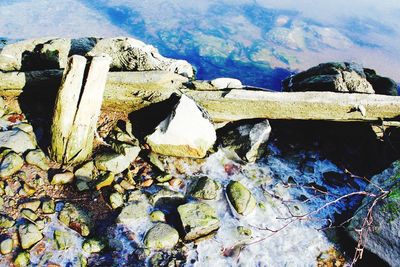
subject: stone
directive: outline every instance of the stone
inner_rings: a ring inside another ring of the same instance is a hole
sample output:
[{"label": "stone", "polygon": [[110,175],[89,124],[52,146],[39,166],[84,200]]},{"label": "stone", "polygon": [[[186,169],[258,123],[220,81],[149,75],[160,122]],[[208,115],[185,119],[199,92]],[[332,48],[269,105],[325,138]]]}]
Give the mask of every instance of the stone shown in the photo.
[{"label": "stone", "polygon": [[29,134],[17,128],[13,128],[13,129],[6,131],[0,132],[0,147],[2,147],[9,148],[17,153],[23,153],[27,151],[27,150],[31,150],[36,148],[36,142],[31,134]]},{"label": "stone", "polygon": [[199,178],[192,178],[196,180],[191,184],[189,191],[189,194],[194,197],[199,199],[210,200],[216,199],[219,196],[221,192],[221,184],[207,177],[201,177]]},{"label": "stone", "polygon": [[170,181],[173,178],[172,175],[168,174],[162,174],[156,177],[157,182],[162,183]]},{"label": "stone", "polygon": [[120,207],[124,204],[124,200],[123,195],[117,192],[115,192],[110,195],[110,203],[112,208],[115,209],[119,208]]},{"label": "stone", "polygon": [[176,60],[165,58],[159,54],[158,50],[152,46],[135,39],[126,37],[117,37],[115,38],[106,38],[99,41],[96,45],[87,55],[92,56],[97,54],[106,53],[112,57],[112,62],[110,67],[111,71],[138,71],[161,70],[165,70],[186,76],[187,77],[193,77],[194,73],[193,68],[189,63],[183,60]]},{"label": "stone", "polygon": [[368,81],[362,67],[354,63],[342,62],[332,62],[330,63],[324,63],[289,77],[284,80],[282,84],[283,86],[283,91],[330,91],[337,92],[360,93],[374,94],[375,92],[372,86]]},{"label": "stone", "polygon": [[[369,192],[378,196],[383,193],[377,188],[379,187],[390,192],[386,197],[378,201],[372,210],[372,223],[367,234],[363,234],[363,244],[365,248],[378,256],[385,261],[391,266],[398,266],[400,255],[400,161],[396,161],[387,169],[371,178],[371,182],[364,191]],[[368,210],[375,198],[367,195],[363,200],[359,208],[355,213],[347,229],[351,237],[358,243],[359,234],[358,230],[362,228],[364,220],[367,216]]]},{"label": "stone", "polygon": [[164,223],[158,223],[152,227],[146,234],[143,242],[146,247],[151,249],[158,250],[163,250],[172,249],[177,243],[179,239],[179,235],[176,229],[175,229],[169,225]]},{"label": "stone", "polygon": [[187,83],[184,85],[187,86],[189,88],[195,90],[204,91],[221,90],[218,88],[213,86],[210,81],[204,80],[195,80]]},{"label": "stone", "polygon": [[62,185],[72,183],[74,178],[74,174],[71,172],[67,171],[65,172],[56,174],[52,177],[51,184],[54,185]]},{"label": "stone", "polygon": [[148,215],[148,210],[152,207],[148,204],[146,200],[141,197],[141,199],[137,201],[130,203],[122,209],[118,217],[117,218],[117,223],[125,224],[129,224],[137,220],[139,220],[147,217]]},{"label": "stone", "polygon": [[19,205],[19,208],[22,209],[29,209],[33,211],[37,211],[37,210],[40,206],[41,205],[41,201],[36,199],[31,199]]},{"label": "stone", "polygon": [[188,203],[178,207],[178,211],[180,218],[182,222],[185,233],[185,241],[191,241],[203,236],[205,236],[217,230],[220,226],[220,222],[218,218],[214,209],[209,205],[205,203]]},{"label": "stone", "polygon": [[93,179],[94,162],[92,161],[90,161],[85,163],[78,168],[76,169],[74,173],[76,178],[80,180],[89,181]]},{"label": "stone", "polygon": [[3,178],[11,176],[19,171],[22,167],[24,163],[24,160],[18,154],[13,151],[9,149],[4,149],[0,154],[0,178]]},{"label": "stone", "polygon": [[70,203],[66,203],[59,213],[58,218],[58,219],[68,227],[74,230],[83,236],[87,236],[90,234],[90,230],[92,226],[92,223],[89,216],[86,213],[86,212],[81,209]]},{"label": "stone", "polygon": [[84,251],[90,254],[94,253],[98,253],[105,248],[105,247],[104,243],[97,239],[95,239],[91,238],[93,239],[88,239],[84,241],[82,247]]},{"label": "stone", "polygon": [[55,201],[52,199],[47,199],[42,202],[42,212],[45,214],[51,214],[55,213]]},{"label": "stone", "polygon": [[236,213],[240,215],[245,216],[249,214],[255,209],[256,205],[256,201],[254,197],[250,191],[243,185],[240,182],[236,181],[231,181],[227,186],[226,190],[226,194],[232,209],[237,212]]},{"label": "stone", "polygon": [[225,89],[239,89],[243,88],[243,86],[240,80],[231,78],[216,78],[210,82],[212,86],[220,90]]},{"label": "stone", "polygon": [[130,165],[137,157],[140,151],[140,147],[134,146],[130,146],[125,149],[126,155],[114,152],[107,152],[97,155],[95,159],[95,165],[98,170],[103,171],[109,171],[115,173],[120,173],[127,169]]},{"label": "stone", "polygon": [[68,55],[83,55],[92,49],[97,41],[97,39],[89,37],[90,38],[80,38],[76,39],[62,38],[43,38],[26,40],[11,44],[6,45],[0,53],[0,71],[20,71],[50,69],[65,68],[67,61]]},{"label": "stone", "polygon": [[171,204],[176,205],[176,206],[180,204],[184,201],[184,195],[180,192],[175,191],[162,187],[161,189],[156,192],[151,194],[149,197],[149,201],[151,205],[155,206],[159,206]]},{"label": "stone", "polygon": [[222,128],[217,131],[219,145],[227,149],[234,151],[240,158],[249,162],[254,162],[264,156],[266,152],[267,148],[267,144],[271,131],[271,127],[268,120],[257,120],[253,121],[243,121],[231,123]]},{"label": "stone", "polygon": [[55,230],[54,233],[54,238],[56,242],[57,246],[59,250],[66,250],[73,246],[74,245],[73,241],[73,237],[72,234],[66,231],[59,230]]},{"label": "stone", "polygon": [[30,223],[26,223],[21,225],[18,227],[18,232],[20,240],[21,246],[24,249],[28,249],[41,240],[42,240],[43,236],[42,234],[35,224]]},{"label": "stone", "polygon": [[28,267],[30,264],[30,255],[27,251],[23,251],[18,253],[14,261],[14,263],[15,267]]},{"label": "stone", "polygon": [[184,95],[182,95],[180,99],[169,116],[158,125],[153,133],[145,138],[152,151],[159,154],[180,157],[204,158],[207,152],[214,144],[216,140],[216,135],[215,130],[206,112],[199,107],[192,99]]},{"label": "stone", "polygon": [[11,253],[13,249],[13,240],[11,238],[7,238],[3,240],[2,240],[0,244],[0,250],[1,254],[5,255]]},{"label": "stone", "polygon": [[109,186],[113,183],[115,179],[115,175],[111,172],[106,172],[98,177],[95,182],[95,186],[96,190],[99,190],[104,187]]},{"label": "stone", "polygon": [[29,209],[22,209],[21,212],[21,217],[22,217],[32,222],[34,222],[38,219],[38,215],[36,213]]},{"label": "stone", "polygon": [[27,163],[38,167],[41,169],[46,171],[49,170],[49,161],[48,159],[41,149],[36,149],[30,151],[26,154],[25,159]]},{"label": "stone", "polygon": [[5,228],[7,229],[13,227],[15,225],[15,221],[10,217],[4,214],[0,214],[0,228]]},{"label": "stone", "polygon": [[238,226],[237,229],[238,233],[243,236],[251,236],[252,234],[252,230],[249,228],[242,226]]},{"label": "stone", "polygon": [[150,213],[150,220],[153,222],[166,222],[166,220],[164,212],[163,212],[159,210],[155,210]]},{"label": "stone", "polygon": [[376,94],[390,95],[397,96],[398,94],[398,90],[397,92],[398,87],[396,82],[393,80],[389,78],[380,76],[372,69],[364,68],[364,72],[368,81],[372,86]]}]

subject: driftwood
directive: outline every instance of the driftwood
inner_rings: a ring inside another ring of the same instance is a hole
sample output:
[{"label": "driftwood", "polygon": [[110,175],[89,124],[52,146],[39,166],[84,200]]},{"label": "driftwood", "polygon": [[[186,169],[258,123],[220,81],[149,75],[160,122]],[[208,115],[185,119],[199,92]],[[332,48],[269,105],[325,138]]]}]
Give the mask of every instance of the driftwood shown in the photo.
[{"label": "driftwood", "polygon": [[60,88],[56,99],[53,122],[51,129],[51,154],[53,159],[61,163],[75,163],[83,161],[92,154],[94,135],[102,103],[104,90],[111,59],[107,56],[97,56],[92,58],[86,74],[86,59],[81,56],[72,56],[64,73]]},{"label": "driftwood", "polygon": [[[191,97],[207,110],[214,122],[224,122],[255,118],[313,120],[323,120],[348,122],[361,121],[369,122],[392,121],[389,125],[399,125],[395,122],[400,120],[400,97],[371,94],[356,94],[325,92],[270,92],[258,90],[237,89],[222,91],[198,91],[186,89],[178,89],[188,80],[180,75],[162,71],[151,71],[149,72],[109,72],[107,81],[102,108],[107,111],[112,110],[129,113],[169,98],[174,93],[184,93]],[[0,96],[17,96],[22,93],[28,82],[36,86],[60,79],[60,75],[55,71],[45,71],[43,76],[39,76],[39,72],[21,73],[0,73]],[[50,86],[39,86],[46,94],[46,90],[55,90]]]}]

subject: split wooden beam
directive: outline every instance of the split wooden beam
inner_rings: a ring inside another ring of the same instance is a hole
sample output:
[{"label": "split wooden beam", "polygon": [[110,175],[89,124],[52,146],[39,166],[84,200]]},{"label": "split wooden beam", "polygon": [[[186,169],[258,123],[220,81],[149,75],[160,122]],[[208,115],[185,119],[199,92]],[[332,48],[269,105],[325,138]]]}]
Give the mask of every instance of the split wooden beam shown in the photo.
[{"label": "split wooden beam", "polygon": [[98,119],[100,114],[104,91],[111,60],[109,56],[102,55],[93,57],[88,65],[85,57],[79,56],[73,56],[69,59],[68,64],[64,72],[59,90],[56,99],[52,126],[51,129],[51,156],[57,162],[66,164],[77,163],[86,160],[92,153],[94,136]]}]

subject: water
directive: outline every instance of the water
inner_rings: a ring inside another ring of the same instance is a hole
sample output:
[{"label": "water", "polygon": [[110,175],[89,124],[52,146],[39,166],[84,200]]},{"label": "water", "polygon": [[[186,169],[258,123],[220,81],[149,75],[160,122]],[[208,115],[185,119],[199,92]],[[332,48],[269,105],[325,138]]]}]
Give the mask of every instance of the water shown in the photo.
[{"label": "water", "polygon": [[[378,2],[371,0],[339,1],[317,3],[310,0],[291,1],[253,0],[218,1],[214,0],[193,1],[159,0],[148,1],[118,0],[107,1],[103,0],[66,0],[55,3],[50,0],[1,0],[0,5],[0,37],[11,40],[30,38],[42,36],[114,36],[123,35],[136,37],[157,47],[165,56],[186,59],[197,68],[197,78],[202,79],[211,79],[223,76],[237,77],[247,84],[279,90],[281,80],[292,73],[326,61],[354,61],[376,70],[380,73],[399,81],[400,52],[397,46],[400,41],[400,20],[398,16],[400,5],[398,1],[392,0]],[[14,14],[19,14],[17,20]]]}]

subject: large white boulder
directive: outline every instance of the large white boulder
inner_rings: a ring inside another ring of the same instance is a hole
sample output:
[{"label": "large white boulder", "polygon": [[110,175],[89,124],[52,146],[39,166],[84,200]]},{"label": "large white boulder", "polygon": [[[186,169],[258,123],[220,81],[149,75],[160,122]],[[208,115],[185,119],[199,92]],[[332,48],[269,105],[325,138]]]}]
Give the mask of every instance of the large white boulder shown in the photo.
[{"label": "large white boulder", "polygon": [[216,140],[216,133],[212,123],[210,122],[206,113],[190,98],[184,95],[182,95],[179,101],[170,115],[156,127],[155,132],[146,137],[146,142],[154,152],[165,155],[180,157],[184,157],[203,158],[207,152],[214,144]]}]

